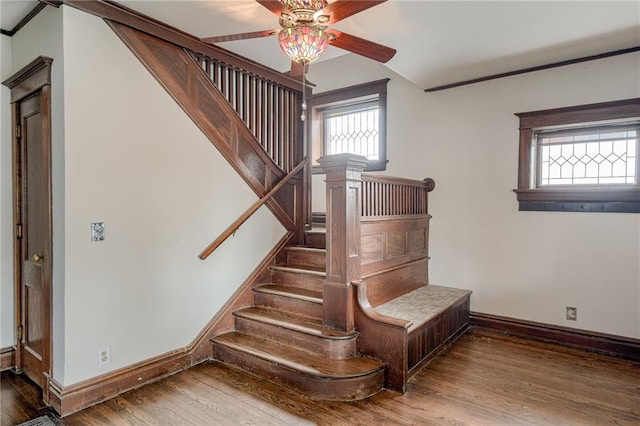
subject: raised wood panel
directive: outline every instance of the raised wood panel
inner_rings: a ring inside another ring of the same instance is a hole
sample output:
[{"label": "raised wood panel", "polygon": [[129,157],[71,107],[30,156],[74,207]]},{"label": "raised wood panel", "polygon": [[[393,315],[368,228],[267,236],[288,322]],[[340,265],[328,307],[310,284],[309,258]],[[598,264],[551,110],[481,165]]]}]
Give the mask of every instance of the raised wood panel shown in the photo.
[{"label": "raised wood panel", "polygon": [[427,285],[428,267],[428,260],[424,258],[367,276],[363,280],[366,284],[367,292],[367,296],[371,306],[375,307],[392,299],[402,295],[422,286]]},{"label": "raised wood panel", "polygon": [[384,260],[384,234],[376,234],[374,235],[366,235],[361,237],[362,265],[364,265],[378,261]]},{"label": "raised wood panel", "polygon": [[468,295],[450,308],[426,322],[410,333],[408,337],[408,369],[409,373],[414,373],[427,361],[433,358],[445,344],[456,336],[469,325],[469,317],[470,297]]},{"label": "raised wood panel", "polygon": [[362,275],[367,276],[418,259],[428,257],[428,233],[429,215],[420,215],[422,216],[403,218],[399,217],[380,219],[366,219],[361,221],[361,246],[363,254],[362,265]]},{"label": "raised wood panel", "polygon": [[[285,174],[266,153],[232,107],[220,93],[191,56],[181,48],[177,46],[117,23],[111,22],[110,26],[162,85],[259,197],[264,195],[275,180],[282,178]],[[296,215],[288,215],[286,210],[273,198],[266,203],[283,225],[290,230],[295,230]]]}]

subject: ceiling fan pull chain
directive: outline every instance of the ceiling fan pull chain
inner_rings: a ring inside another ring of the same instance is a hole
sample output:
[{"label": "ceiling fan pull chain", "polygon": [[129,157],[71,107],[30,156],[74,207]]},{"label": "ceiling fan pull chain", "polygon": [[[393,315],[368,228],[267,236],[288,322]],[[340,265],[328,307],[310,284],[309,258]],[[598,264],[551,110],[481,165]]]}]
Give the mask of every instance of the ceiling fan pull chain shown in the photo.
[{"label": "ceiling fan pull chain", "polygon": [[305,114],[307,106],[306,101],[306,85],[305,76],[305,72],[303,69],[302,78],[302,104],[301,106],[302,110],[301,117],[301,121],[305,121],[306,116]]}]

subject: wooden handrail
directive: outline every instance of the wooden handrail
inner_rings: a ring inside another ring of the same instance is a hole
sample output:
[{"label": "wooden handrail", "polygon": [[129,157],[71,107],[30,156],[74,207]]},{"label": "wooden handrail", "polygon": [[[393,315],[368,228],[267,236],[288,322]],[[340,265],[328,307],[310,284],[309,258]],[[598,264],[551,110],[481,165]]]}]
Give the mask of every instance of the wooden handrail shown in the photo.
[{"label": "wooden handrail", "polygon": [[285,176],[263,196],[257,201],[235,221],[215,240],[199,254],[199,258],[204,260],[223,243],[229,236],[233,235],[242,224],[247,220],[265,203],[286,183],[304,167],[309,162],[310,158],[307,156],[294,168]]}]

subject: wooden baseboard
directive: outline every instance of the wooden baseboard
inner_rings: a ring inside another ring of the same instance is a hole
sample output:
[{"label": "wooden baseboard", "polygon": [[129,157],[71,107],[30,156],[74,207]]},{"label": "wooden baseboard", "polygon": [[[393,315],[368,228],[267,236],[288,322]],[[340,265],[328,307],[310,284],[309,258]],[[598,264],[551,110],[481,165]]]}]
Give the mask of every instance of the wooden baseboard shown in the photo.
[{"label": "wooden baseboard", "polygon": [[471,326],[483,328],[511,335],[518,336],[540,341],[548,342],[598,353],[636,361],[640,361],[640,339],[619,336],[535,322],[475,312],[470,313]]},{"label": "wooden baseboard", "polygon": [[191,356],[183,349],[164,354],[70,386],[62,386],[52,379],[49,387],[50,395],[50,406],[63,417],[95,404],[99,403],[123,393],[184,370],[191,366]]},{"label": "wooden baseboard", "polygon": [[227,302],[189,345],[185,347],[114,371],[70,386],[62,386],[53,379],[49,387],[51,407],[63,417],[117,396],[123,393],[184,370],[192,366],[211,358],[212,352],[210,338],[233,328],[233,317],[232,312],[244,304],[249,303],[252,289],[260,280],[279,253],[290,243],[295,234],[289,231],[268,254]]},{"label": "wooden baseboard", "polygon": [[11,347],[0,348],[0,371],[4,371],[13,368],[15,365],[15,347],[11,346]]}]

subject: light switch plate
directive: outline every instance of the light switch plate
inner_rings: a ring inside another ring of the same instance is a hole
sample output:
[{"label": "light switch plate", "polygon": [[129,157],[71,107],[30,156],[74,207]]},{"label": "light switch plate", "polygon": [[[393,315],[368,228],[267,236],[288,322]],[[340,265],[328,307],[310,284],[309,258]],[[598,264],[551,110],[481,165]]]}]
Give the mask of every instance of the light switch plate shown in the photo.
[{"label": "light switch plate", "polygon": [[96,223],[91,223],[91,241],[93,242],[100,241],[104,241],[105,237],[105,226],[104,222],[94,222]]}]

